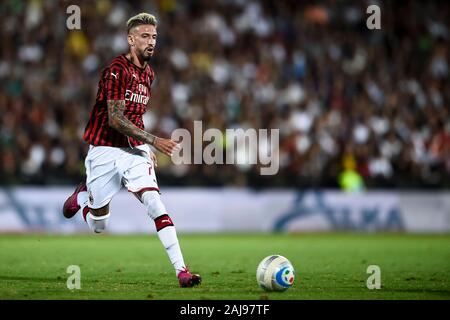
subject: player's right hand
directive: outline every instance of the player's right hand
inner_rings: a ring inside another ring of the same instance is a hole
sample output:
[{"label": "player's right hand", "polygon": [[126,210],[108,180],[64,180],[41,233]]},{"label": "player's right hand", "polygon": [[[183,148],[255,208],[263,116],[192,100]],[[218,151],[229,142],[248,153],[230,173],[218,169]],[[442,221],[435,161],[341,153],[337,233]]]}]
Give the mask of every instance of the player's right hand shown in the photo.
[{"label": "player's right hand", "polygon": [[172,156],[174,151],[177,151],[181,149],[180,145],[176,142],[170,139],[167,139],[156,137],[153,145],[156,149],[165,154],[169,156]]}]

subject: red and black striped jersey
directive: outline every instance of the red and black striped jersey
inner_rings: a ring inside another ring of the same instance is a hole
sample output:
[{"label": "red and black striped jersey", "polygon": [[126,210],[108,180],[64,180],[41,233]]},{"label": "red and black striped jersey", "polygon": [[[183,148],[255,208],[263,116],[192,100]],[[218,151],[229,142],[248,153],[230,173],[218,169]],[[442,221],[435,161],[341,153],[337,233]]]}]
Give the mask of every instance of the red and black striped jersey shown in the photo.
[{"label": "red and black striped jersey", "polygon": [[140,68],[127,59],[124,53],[114,59],[109,66],[102,70],[98,86],[96,101],[90,114],[89,120],[84,132],[83,139],[90,144],[95,146],[132,147],[143,144],[143,142],[124,135],[113,128],[109,126],[107,100],[125,100],[125,106],[124,115],[140,129],[144,129],[144,125],[142,116],[146,111],[146,107],[151,95],[151,85],[154,80],[154,73],[152,69],[148,64],[145,68]]}]

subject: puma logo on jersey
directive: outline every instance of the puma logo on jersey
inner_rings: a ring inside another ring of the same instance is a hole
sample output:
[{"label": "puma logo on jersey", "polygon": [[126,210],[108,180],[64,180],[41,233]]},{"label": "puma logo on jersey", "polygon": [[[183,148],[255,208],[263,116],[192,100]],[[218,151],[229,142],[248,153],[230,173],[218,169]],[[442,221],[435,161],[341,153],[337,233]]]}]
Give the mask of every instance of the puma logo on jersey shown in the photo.
[{"label": "puma logo on jersey", "polygon": [[111,75],[115,77],[117,80],[118,78],[119,77],[115,74],[111,72]]}]

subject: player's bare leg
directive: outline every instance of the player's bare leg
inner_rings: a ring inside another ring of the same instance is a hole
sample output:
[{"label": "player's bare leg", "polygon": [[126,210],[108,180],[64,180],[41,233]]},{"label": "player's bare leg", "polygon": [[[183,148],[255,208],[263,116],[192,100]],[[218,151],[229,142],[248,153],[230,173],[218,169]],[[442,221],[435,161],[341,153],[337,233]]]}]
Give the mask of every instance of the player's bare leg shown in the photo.
[{"label": "player's bare leg", "polygon": [[177,236],[175,227],[164,206],[157,191],[146,191],[137,195],[138,197],[147,208],[148,215],[154,220],[158,236],[165,249],[176,272],[181,287],[192,287],[201,283],[201,279],[200,275],[191,273],[185,264]]},{"label": "player's bare leg", "polygon": [[97,209],[88,208],[90,209],[88,210],[84,210],[83,213],[83,217],[85,221],[86,221],[90,228],[94,233],[102,233],[106,229],[109,219],[110,215],[109,208],[109,204],[101,208]]}]

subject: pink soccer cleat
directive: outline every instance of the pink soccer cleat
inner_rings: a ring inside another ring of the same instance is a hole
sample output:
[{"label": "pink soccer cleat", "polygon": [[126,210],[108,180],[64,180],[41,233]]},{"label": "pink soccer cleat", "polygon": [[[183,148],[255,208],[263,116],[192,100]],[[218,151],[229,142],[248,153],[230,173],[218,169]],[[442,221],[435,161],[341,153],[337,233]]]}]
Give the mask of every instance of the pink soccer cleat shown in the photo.
[{"label": "pink soccer cleat", "polygon": [[201,276],[197,274],[191,274],[188,268],[186,266],[178,275],[178,276],[180,287],[193,287],[200,284],[201,282]]},{"label": "pink soccer cleat", "polygon": [[81,182],[77,187],[74,192],[65,202],[63,208],[63,216],[69,219],[73,217],[78,211],[80,207],[77,202],[77,198],[78,194],[79,193],[83,191],[87,191],[87,188],[85,182]]}]

